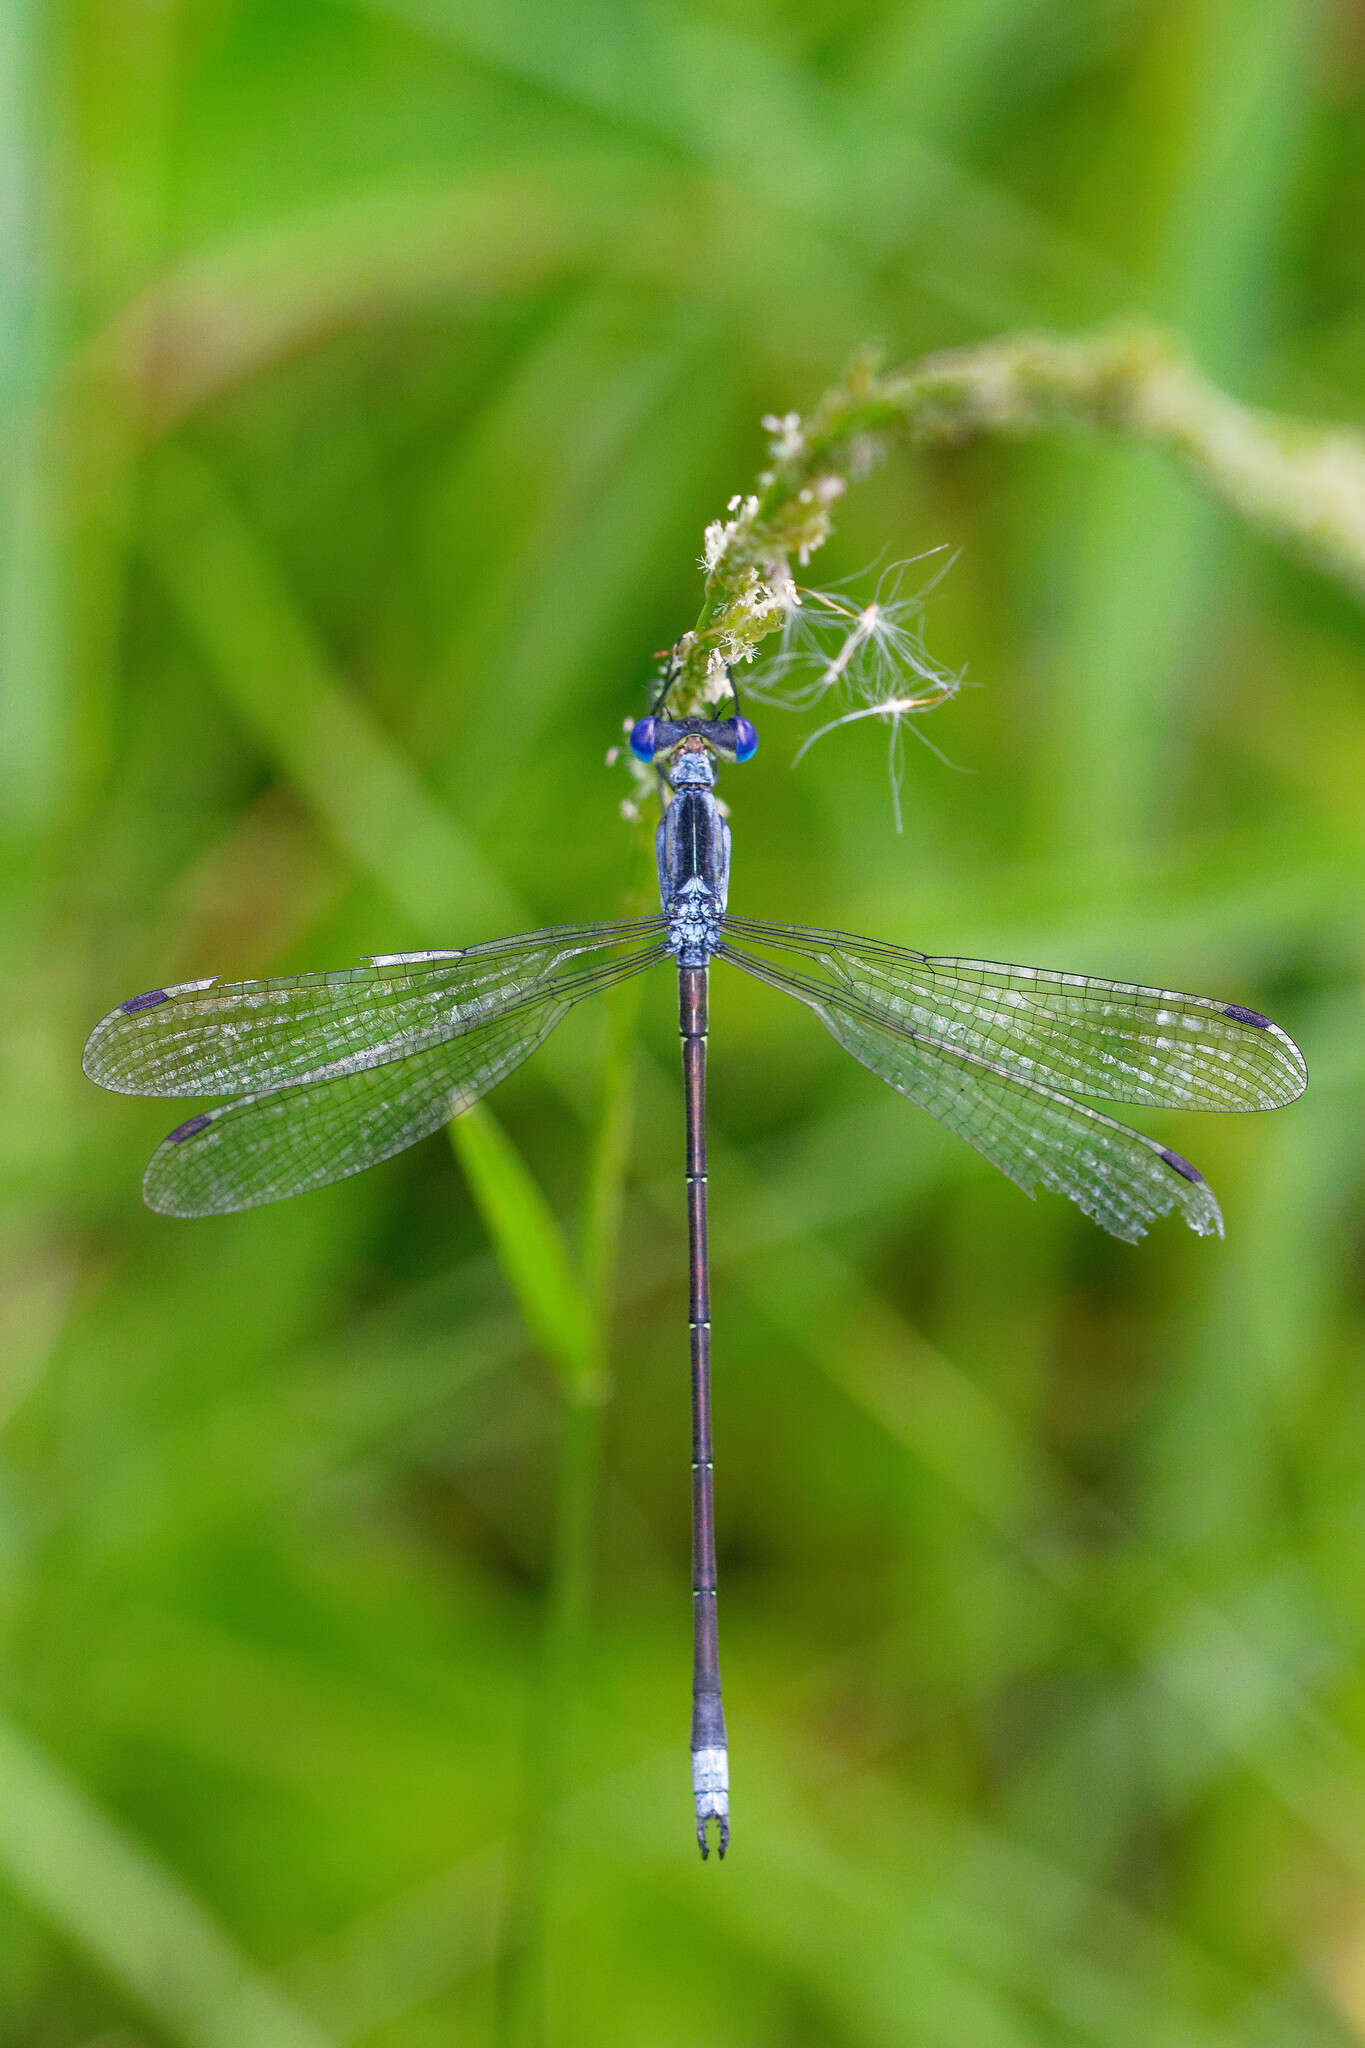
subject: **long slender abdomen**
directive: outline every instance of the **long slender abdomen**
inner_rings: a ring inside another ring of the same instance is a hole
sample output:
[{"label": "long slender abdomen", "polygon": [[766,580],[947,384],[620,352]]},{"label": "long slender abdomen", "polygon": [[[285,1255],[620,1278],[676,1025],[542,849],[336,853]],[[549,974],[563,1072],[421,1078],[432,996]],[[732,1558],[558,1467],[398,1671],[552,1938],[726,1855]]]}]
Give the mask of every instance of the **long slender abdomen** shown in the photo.
[{"label": "long slender abdomen", "polygon": [[718,1823],[718,1848],[722,1858],[728,1845],[728,1755],[719,1666],[710,1366],[710,1323],[705,1081],[707,1016],[707,969],[703,966],[679,966],[680,1017],[686,1117],[686,1178],[689,1232],[689,1322],[691,1365],[693,1538],[694,1662],[691,1754],[697,1833],[703,1859],[708,1855],[707,1831],[711,1819]]}]

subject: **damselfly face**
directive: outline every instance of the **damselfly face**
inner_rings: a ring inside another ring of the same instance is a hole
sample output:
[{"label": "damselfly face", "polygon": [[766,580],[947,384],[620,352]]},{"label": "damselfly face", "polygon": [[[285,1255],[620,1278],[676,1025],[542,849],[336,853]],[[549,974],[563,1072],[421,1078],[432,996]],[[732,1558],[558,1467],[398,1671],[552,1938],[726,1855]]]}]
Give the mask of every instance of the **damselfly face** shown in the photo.
[{"label": "damselfly face", "polygon": [[759,739],[752,723],[739,715],[721,722],[692,719],[674,721],[652,715],[636,722],[630,734],[630,750],[640,761],[657,766],[671,786],[690,783],[712,784],[714,777],[713,758],[728,763],[743,763],[755,757]]}]

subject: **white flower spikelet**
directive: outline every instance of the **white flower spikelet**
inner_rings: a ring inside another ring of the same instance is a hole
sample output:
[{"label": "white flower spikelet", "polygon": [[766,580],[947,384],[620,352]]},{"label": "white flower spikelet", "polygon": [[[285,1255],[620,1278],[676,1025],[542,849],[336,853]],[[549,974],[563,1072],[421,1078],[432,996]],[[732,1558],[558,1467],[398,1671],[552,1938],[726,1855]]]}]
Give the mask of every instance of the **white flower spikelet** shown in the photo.
[{"label": "white flower spikelet", "polygon": [[804,429],[800,414],[793,411],[782,415],[767,414],[762,417],[761,424],[770,437],[770,454],[773,461],[779,464],[799,459],[806,451],[806,443]]},{"label": "white flower spikelet", "polygon": [[751,522],[758,509],[759,500],[754,494],[732,497],[726,508],[733,516],[726,520],[711,521],[705,528],[701,566],[708,575],[713,574],[728,553],[737,533]]}]

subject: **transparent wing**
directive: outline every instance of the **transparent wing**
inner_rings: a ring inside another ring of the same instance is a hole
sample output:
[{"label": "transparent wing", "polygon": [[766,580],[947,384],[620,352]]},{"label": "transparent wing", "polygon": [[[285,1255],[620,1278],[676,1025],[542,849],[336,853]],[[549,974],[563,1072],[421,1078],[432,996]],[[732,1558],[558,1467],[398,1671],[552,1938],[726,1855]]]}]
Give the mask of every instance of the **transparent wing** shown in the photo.
[{"label": "transparent wing", "polygon": [[1222,1218],[1215,1198],[1199,1171],[1178,1154],[1046,1084],[1011,1072],[972,1050],[919,1031],[811,978],[744,951],[728,935],[719,949],[723,958],[805,1002],[849,1053],[979,1151],[1030,1195],[1039,1185],[1069,1197],[1107,1231],[1132,1242],[1142,1237],[1151,1221],[1174,1208],[1198,1234],[1222,1233]]},{"label": "transparent wing", "polygon": [[725,932],[742,942],[777,952],[782,968],[865,1007],[898,1030],[924,1035],[1011,1073],[1070,1094],[1131,1103],[1230,1111],[1280,1107],[1301,1093],[1308,1075],[1302,1053],[1283,1030],[1258,1012],[1220,1000],[1074,974],[973,960],[935,958],[861,937],[726,917]]},{"label": "transparent wing", "polygon": [[145,1095],[223,1094],[267,1089],[333,1070],[352,1071],[404,1057],[434,1039],[448,1038],[532,995],[570,986],[586,971],[582,956],[606,949],[641,949],[652,960],[663,922],[657,917],[620,923],[556,928],[456,951],[377,956],[363,967],[227,984],[213,978],[153,990],[128,1000],[102,1019],[89,1036],[82,1062],[89,1077],[107,1088]]},{"label": "transparent wing", "polygon": [[610,985],[668,956],[660,938],[554,982],[550,989],[508,998],[498,1009],[407,1040],[408,1051],[365,1061],[345,1057],[290,1084],[258,1091],[192,1117],[171,1132],[151,1157],[144,1179],[144,1198],[152,1209],[185,1217],[227,1213],[303,1193],[363,1170],[428,1136],[496,1085],[538,1046],[579,997]]}]

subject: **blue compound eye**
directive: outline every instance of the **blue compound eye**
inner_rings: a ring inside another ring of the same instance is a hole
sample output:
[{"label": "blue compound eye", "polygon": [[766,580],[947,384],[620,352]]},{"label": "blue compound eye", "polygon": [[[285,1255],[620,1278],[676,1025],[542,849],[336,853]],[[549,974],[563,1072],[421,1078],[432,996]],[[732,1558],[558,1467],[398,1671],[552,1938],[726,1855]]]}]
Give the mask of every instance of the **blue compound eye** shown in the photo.
[{"label": "blue compound eye", "polygon": [[636,758],[645,763],[651,763],[654,757],[655,747],[656,719],[652,716],[639,719],[632,728],[629,739],[630,750]]},{"label": "blue compound eye", "polygon": [[741,764],[753,758],[758,749],[758,735],[754,726],[747,718],[737,717],[732,721],[735,737],[735,760]]}]

